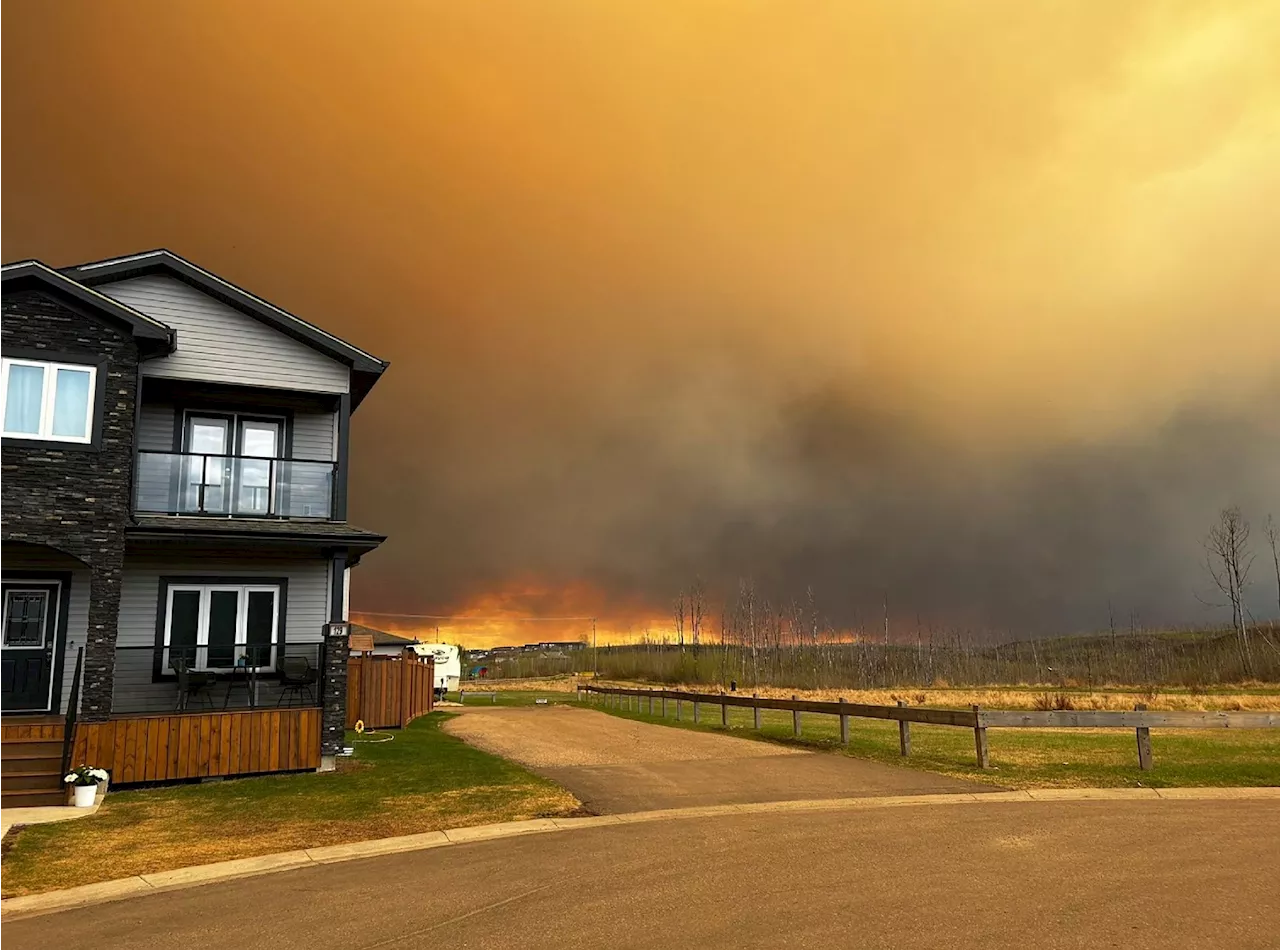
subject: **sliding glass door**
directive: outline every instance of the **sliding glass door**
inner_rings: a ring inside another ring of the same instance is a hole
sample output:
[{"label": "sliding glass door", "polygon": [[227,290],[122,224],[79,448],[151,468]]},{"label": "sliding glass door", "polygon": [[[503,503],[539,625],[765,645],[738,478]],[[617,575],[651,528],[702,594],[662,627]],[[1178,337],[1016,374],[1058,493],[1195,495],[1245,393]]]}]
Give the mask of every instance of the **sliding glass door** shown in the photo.
[{"label": "sliding glass door", "polygon": [[186,456],[183,484],[183,510],[191,513],[260,516],[275,513],[274,497],[278,475],[274,459],[281,457],[283,420],[242,417],[232,414],[227,416],[209,415],[189,415],[186,420],[184,441]]},{"label": "sliding glass door", "polygon": [[190,669],[205,670],[230,669],[241,664],[263,670],[275,667],[279,638],[280,587],[272,585],[175,584],[168,587],[164,644],[168,648],[165,666],[172,671],[176,656]]}]

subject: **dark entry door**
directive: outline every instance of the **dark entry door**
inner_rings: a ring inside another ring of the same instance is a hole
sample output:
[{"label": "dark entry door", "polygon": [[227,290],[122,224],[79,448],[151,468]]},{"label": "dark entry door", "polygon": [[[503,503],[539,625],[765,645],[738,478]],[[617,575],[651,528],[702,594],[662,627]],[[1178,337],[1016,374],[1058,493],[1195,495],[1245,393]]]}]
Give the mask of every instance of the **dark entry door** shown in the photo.
[{"label": "dark entry door", "polygon": [[5,711],[45,711],[51,708],[51,695],[57,640],[60,585],[56,583],[12,581],[0,586],[3,601],[2,644],[0,651],[0,702]]}]

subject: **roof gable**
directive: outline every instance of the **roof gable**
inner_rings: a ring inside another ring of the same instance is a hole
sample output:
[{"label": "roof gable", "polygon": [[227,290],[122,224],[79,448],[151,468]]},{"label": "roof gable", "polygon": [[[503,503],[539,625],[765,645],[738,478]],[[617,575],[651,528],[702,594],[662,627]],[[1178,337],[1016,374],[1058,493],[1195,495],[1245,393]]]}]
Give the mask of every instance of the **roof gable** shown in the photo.
[{"label": "roof gable", "polygon": [[126,329],[139,341],[140,349],[153,356],[172,352],[176,334],[164,323],[134,309],[74,280],[36,260],[27,260],[4,265],[0,270],[4,293],[14,293],[26,290],[36,290],[47,294],[62,303],[82,312],[88,311],[99,318]]},{"label": "roof gable", "polygon": [[221,302],[351,368],[352,374],[352,405],[353,409],[390,364],[210,272],[166,249],[156,250],[63,268],[61,274],[88,288],[155,274],[162,274],[182,281]]}]

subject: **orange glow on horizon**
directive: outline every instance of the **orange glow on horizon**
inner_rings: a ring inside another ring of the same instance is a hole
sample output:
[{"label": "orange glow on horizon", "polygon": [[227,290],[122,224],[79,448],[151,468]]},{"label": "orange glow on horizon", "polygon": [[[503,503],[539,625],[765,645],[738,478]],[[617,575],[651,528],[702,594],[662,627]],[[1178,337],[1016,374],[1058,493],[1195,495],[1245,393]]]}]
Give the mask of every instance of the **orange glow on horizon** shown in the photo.
[{"label": "orange glow on horizon", "polygon": [[435,642],[458,643],[470,649],[548,641],[581,640],[591,644],[593,631],[598,645],[640,642],[645,636],[655,640],[674,637],[672,616],[640,603],[627,603],[581,581],[558,589],[530,580],[521,580],[506,587],[476,595],[457,608],[440,611],[441,618],[351,611],[351,621],[373,628]]}]

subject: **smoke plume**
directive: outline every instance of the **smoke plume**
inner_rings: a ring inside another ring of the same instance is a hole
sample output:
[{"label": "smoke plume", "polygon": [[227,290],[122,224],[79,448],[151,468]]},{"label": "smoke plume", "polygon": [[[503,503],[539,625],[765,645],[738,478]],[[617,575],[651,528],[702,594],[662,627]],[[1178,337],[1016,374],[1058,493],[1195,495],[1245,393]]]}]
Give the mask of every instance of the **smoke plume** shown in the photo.
[{"label": "smoke plume", "polygon": [[[894,621],[1020,632],[1105,626],[1109,612],[1149,624],[1210,621],[1201,539],[1222,505],[1238,502],[1255,522],[1280,508],[1280,284],[1275,277],[1280,214],[1280,16],[1274,3],[807,3],[624,2],[601,5],[532,1],[490,6],[446,3],[383,5],[375,16],[346,4],[316,4],[305,20],[276,5],[31,7],[7,15],[4,34],[5,252],[61,264],[164,244],[394,363],[353,421],[353,521],[392,535],[354,579],[356,606],[373,611],[450,614],[512,590],[538,590],[537,609],[654,617],[697,574],[722,593],[746,576],[778,600],[813,591],[835,623],[870,622],[888,606]],[[1252,605],[1262,615],[1276,602],[1260,557]]]}]

